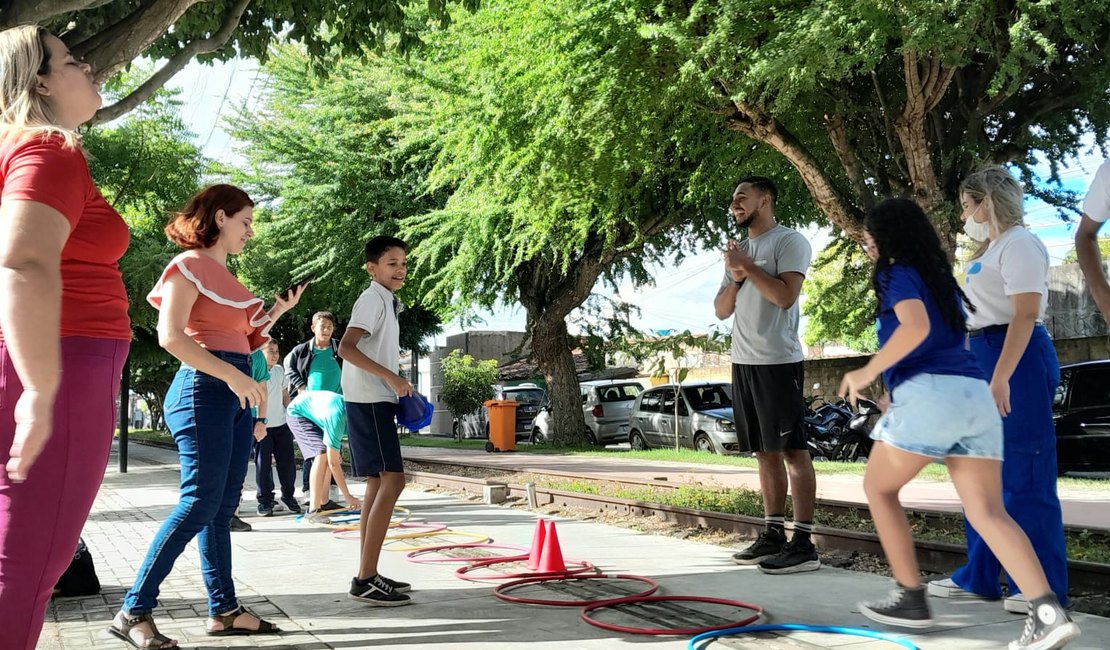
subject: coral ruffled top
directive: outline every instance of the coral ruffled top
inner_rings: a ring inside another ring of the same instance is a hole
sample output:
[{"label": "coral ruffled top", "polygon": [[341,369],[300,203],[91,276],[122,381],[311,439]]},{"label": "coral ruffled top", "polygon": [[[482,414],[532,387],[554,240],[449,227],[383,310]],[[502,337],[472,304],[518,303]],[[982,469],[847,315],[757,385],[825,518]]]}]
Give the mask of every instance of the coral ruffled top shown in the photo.
[{"label": "coral ruffled top", "polygon": [[165,269],[156,285],[146,298],[156,308],[160,308],[164,284],[174,273],[179,273],[195,285],[200,293],[192,309],[184,332],[205,349],[248,354],[262,347],[269,339],[269,331],[273,323],[265,308],[262,300],[256,297],[222,264],[198,251],[190,250],[177,255]]}]

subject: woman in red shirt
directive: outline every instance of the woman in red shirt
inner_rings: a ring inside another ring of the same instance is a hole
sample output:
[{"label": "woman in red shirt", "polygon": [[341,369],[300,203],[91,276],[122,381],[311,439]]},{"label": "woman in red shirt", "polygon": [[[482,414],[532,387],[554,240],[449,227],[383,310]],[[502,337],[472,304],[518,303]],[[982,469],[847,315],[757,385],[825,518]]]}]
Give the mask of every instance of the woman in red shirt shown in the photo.
[{"label": "woman in red shirt", "polygon": [[250,409],[263,401],[266,388],[251,377],[250,354],[269,340],[268,332],[277,318],[297,304],[303,287],[295,288],[285,299],[279,296],[270,311],[227,270],[227,256],[239,253],[252,235],[253,203],[245,192],[230,185],[214,185],[197,194],[165,229],[170,239],[186,250],[171,261],[147,299],[160,310],[158,326],[159,344],[183,363],[166,396],[165,420],[178,446],[181,466],[181,494],[179,503],[156,534],[135,581],[108,631],[139,648],[168,648],[177,643],[158,633],[151,616],[161,584],[188,543],[198,536],[202,574],[208,594],[209,617],[207,635],[278,633],[277,627],[244,610],[237,602],[233,580],[229,523],[239,502],[256,426],[265,433],[265,420],[254,418]]},{"label": "woman in red shirt", "polygon": [[61,40],[39,27],[21,26],[0,32],[0,465],[0,562],[0,648],[34,649],[53,587],[68,565],[103,477],[115,426],[115,404],[131,335],[126,293],[118,265],[129,243],[126,223],[105,201],[91,179],[76,129],[94,116],[102,101],[87,65],[75,59]]}]

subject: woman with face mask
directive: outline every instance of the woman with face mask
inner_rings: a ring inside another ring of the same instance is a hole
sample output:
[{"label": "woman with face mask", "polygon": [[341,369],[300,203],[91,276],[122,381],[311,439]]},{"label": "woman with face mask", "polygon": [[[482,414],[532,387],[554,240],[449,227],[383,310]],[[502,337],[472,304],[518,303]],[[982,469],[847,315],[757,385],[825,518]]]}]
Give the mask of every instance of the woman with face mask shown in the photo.
[{"label": "woman with face mask", "polygon": [[[965,221],[964,232],[982,245],[969,262],[962,288],[977,309],[969,317],[970,347],[990,383],[991,392],[1004,424],[1003,496],[1007,511],[1028,535],[1052,589],[1066,607],[1068,594],[1067,561],[1061,508],[1056,489],[1057,463],[1052,404],[1060,373],[1055,349],[1043,324],[1048,298],[1048,253],[1043,243],[1024,226],[1023,215],[1024,188],[1008,171],[995,166],[973,174],[963,181],[960,194]],[[968,562],[950,578],[929,583],[929,594],[940,597],[1000,599],[1000,563],[971,525],[967,525]],[[1011,578],[1005,606],[1008,611],[1025,614],[1028,605]]]}]

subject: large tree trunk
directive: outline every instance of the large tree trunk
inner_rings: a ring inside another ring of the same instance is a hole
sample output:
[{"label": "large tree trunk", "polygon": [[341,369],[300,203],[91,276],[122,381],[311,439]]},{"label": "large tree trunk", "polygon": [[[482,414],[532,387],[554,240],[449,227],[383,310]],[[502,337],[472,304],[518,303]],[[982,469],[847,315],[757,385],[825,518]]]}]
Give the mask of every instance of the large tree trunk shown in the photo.
[{"label": "large tree trunk", "polygon": [[572,311],[582,305],[592,290],[603,268],[612,262],[615,253],[606,251],[594,241],[585,245],[583,255],[563,273],[542,261],[530,261],[523,264],[516,270],[521,304],[526,308],[533,356],[548,385],[548,395],[551,402],[554,427],[553,439],[556,444],[580,444],[586,442],[586,428],[570,338],[565,319]]},{"label": "large tree trunk", "polygon": [[531,346],[533,356],[544,374],[552,407],[553,425],[553,442],[558,445],[581,444],[585,442],[585,424],[575,366],[564,316],[548,312],[533,320],[531,330]]}]

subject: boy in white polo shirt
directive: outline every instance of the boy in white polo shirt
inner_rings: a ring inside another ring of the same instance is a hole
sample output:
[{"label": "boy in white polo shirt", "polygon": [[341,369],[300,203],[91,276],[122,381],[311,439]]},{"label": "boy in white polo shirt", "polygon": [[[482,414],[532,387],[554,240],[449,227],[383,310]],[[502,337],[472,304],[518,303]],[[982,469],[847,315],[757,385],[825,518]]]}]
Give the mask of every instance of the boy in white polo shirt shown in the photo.
[{"label": "boy in white polo shirt", "polygon": [[365,247],[366,268],[372,279],[371,285],[356,300],[350,321],[339,345],[339,353],[344,362],[342,370],[342,388],[347,408],[349,441],[354,475],[367,478],[360,520],[361,547],[358,574],[352,581],[348,598],[377,606],[409,605],[408,584],[392,580],[379,574],[377,564],[395,505],[404,487],[404,470],[395,421],[398,397],[410,395],[413,390],[412,384],[398,374],[400,356],[398,315],[401,305],[393,294],[403,285],[407,271],[407,245],[396,237],[378,236],[370,240]]},{"label": "boy in white polo shirt", "polygon": [[1094,300],[1105,321],[1110,325],[1110,284],[1103,268],[1098,236],[1100,229],[1110,216],[1110,161],[1106,161],[1098,169],[1082,205],[1083,216],[1075,236],[1075,248],[1079,264]]}]

